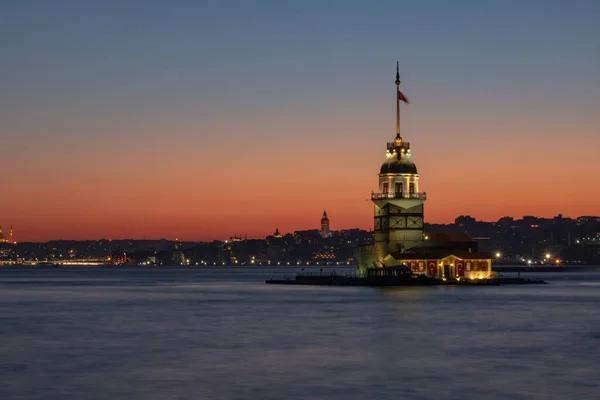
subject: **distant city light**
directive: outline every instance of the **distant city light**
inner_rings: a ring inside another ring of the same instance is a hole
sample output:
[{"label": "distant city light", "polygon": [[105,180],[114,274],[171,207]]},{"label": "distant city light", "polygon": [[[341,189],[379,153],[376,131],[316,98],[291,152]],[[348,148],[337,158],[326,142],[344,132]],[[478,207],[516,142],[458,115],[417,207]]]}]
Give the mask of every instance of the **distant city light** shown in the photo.
[{"label": "distant city light", "polygon": [[499,252],[496,252],[495,256],[497,257],[495,258],[499,258],[503,255]]}]

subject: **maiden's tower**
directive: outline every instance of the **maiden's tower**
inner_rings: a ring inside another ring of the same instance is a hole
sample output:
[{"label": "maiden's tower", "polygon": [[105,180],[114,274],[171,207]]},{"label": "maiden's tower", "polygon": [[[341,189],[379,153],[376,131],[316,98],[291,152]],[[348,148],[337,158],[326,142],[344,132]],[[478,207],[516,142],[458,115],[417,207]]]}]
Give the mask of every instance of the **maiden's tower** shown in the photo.
[{"label": "maiden's tower", "polygon": [[406,142],[401,134],[400,108],[401,102],[408,104],[408,100],[400,90],[400,77],[397,63],[396,80],[396,133],[393,141],[387,143],[385,159],[379,170],[377,191],[372,192],[371,199],[374,205],[374,223],[373,244],[359,247],[356,252],[357,268],[362,275],[373,269],[404,265],[414,273],[426,275],[433,278],[455,279],[466,278],[489,278],[491,273],[491,255],[477,251],[477,243],[465,234],[427,234],[424,230],[424,206],[427,196],[420,190],[417,166],[413,162],[410,143]]}]

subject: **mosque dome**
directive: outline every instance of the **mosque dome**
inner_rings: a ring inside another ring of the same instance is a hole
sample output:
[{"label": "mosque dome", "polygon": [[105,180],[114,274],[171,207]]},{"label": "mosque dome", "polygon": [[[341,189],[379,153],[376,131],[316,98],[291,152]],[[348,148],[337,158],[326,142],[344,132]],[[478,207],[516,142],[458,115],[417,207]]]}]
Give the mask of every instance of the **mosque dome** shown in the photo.
[{"label": "mosque dome", "polygon": [[380,170],[380,174],[417,174],[417,168],[415,164],[409,159],[405,156],[402,156],[399,160],[396,156],[391,156],[383,163]]}]

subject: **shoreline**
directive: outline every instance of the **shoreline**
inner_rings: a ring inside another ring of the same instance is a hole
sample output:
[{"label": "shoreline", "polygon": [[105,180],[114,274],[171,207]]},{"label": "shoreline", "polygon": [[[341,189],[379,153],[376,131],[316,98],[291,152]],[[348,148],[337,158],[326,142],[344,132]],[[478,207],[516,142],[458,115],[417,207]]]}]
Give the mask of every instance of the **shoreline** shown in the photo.
[{"label": "shoreline", "polygon": [[[0,270],[44,270],[57,269],[61,270],[98,269],[137,269],[144,270],[167,269],[231,269],[235,268],[248,270],[265,268],[297,270],[306,268],[313,269],[333,270],[338,269],[342,270],[355,269],[354,265],[278,265],[188,265],[181,266],[165,265],[159,266],[137,265],[64,265],[59,264],[55,265],[30,265],[9,264],[5,265],[0,265]],[[554,272],[558,273],[567,272],[581,272],[593,270],[600,270],[600,265],[578,265],[556,266],[538,266],[502,265],[500,266],[492,266],[492,271],[500,273],[524,272],[531,273],[543,273]]]}]

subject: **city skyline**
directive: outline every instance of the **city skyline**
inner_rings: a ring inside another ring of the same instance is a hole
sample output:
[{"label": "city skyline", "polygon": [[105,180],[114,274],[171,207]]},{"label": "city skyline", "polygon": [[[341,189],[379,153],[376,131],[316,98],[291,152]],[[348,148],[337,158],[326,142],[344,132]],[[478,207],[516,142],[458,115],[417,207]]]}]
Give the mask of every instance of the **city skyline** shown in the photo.
[{"label": "city skyline", "polygon": [[[11,225],[9,238],[4,235],[0,224],[0,243],[41,243],[61,241],[116,241],[160,241],[164,240],[172,242],[192,242],[201,243],[243,241],[247,239],[254,240],[263,240],[272,237],[282,237],[299,233],[313,233],[323,237],[323,221],[321,217],[319,226],[309,226],[305,228],[292,228],[288,230],[281,229],[277,226],[267,232],[253,235],[243,231],[230,233],[222,237],[204,240],[200,239],[190,239],[182,238],[176,235],[150,237],[146,236],[114,237],[102,236],[78,239],[67,237],[56,237],[45,240],[13,240],[13,229]],[[425,221],[425,228],[434,230],[444,226],[462,226],[465,219],[478,224],[506,225],[506,219],[512,220],[516,224],[521,224],[528,220],[570,222],[581,224],[600,221],[600,215],[583,215],[573,218],[560,214],[549,217],[530,215],[525,215],[520,217],[508,216],[503,216],[495,220],[487,220],[476,218],[470,215],[458,215],[451,221],[440,223]],[[363,232],[373,233],[373,227],[362,228],[358,227],[334,227],[329,228],[329,236],[357,230]],[[19,239],[17,234],[15,239]]]},{"label": "city skyline", "polygon": [[22,2],[10,4],[0,18],[0,37],[7,59],[0,70],[8,85],[0,94],[0,132],[3,141],[4,189],[0,201],[0,224],[15,227],[21,240],[175,237],[185,240],[223,239],[241,231],[253,236],[315,228],[325,207],[334,229],[372,229],[371,190],[377,190],[376,174],[384,158],[380,144],[394,134],[395,125],[395,61],[399,59],[403,92],[412,103],[402,107],[402,135],[410,144],[428,198],[426,223],[448,223],[461,214],[484,220],[531,215],[543,217],[597,215],[600,187],[591,175],[600,168],[596,150],[600,144],[599,88],[600,44],[595,23],[600,7],[596,2],[505,2],[494,4],[433,2],[435,7],[379,0],[370,8],[347,2],[308,2],[292,5],[263,0],[254,7],[238,2],[168,3],[64,2],[59,6]]}]

